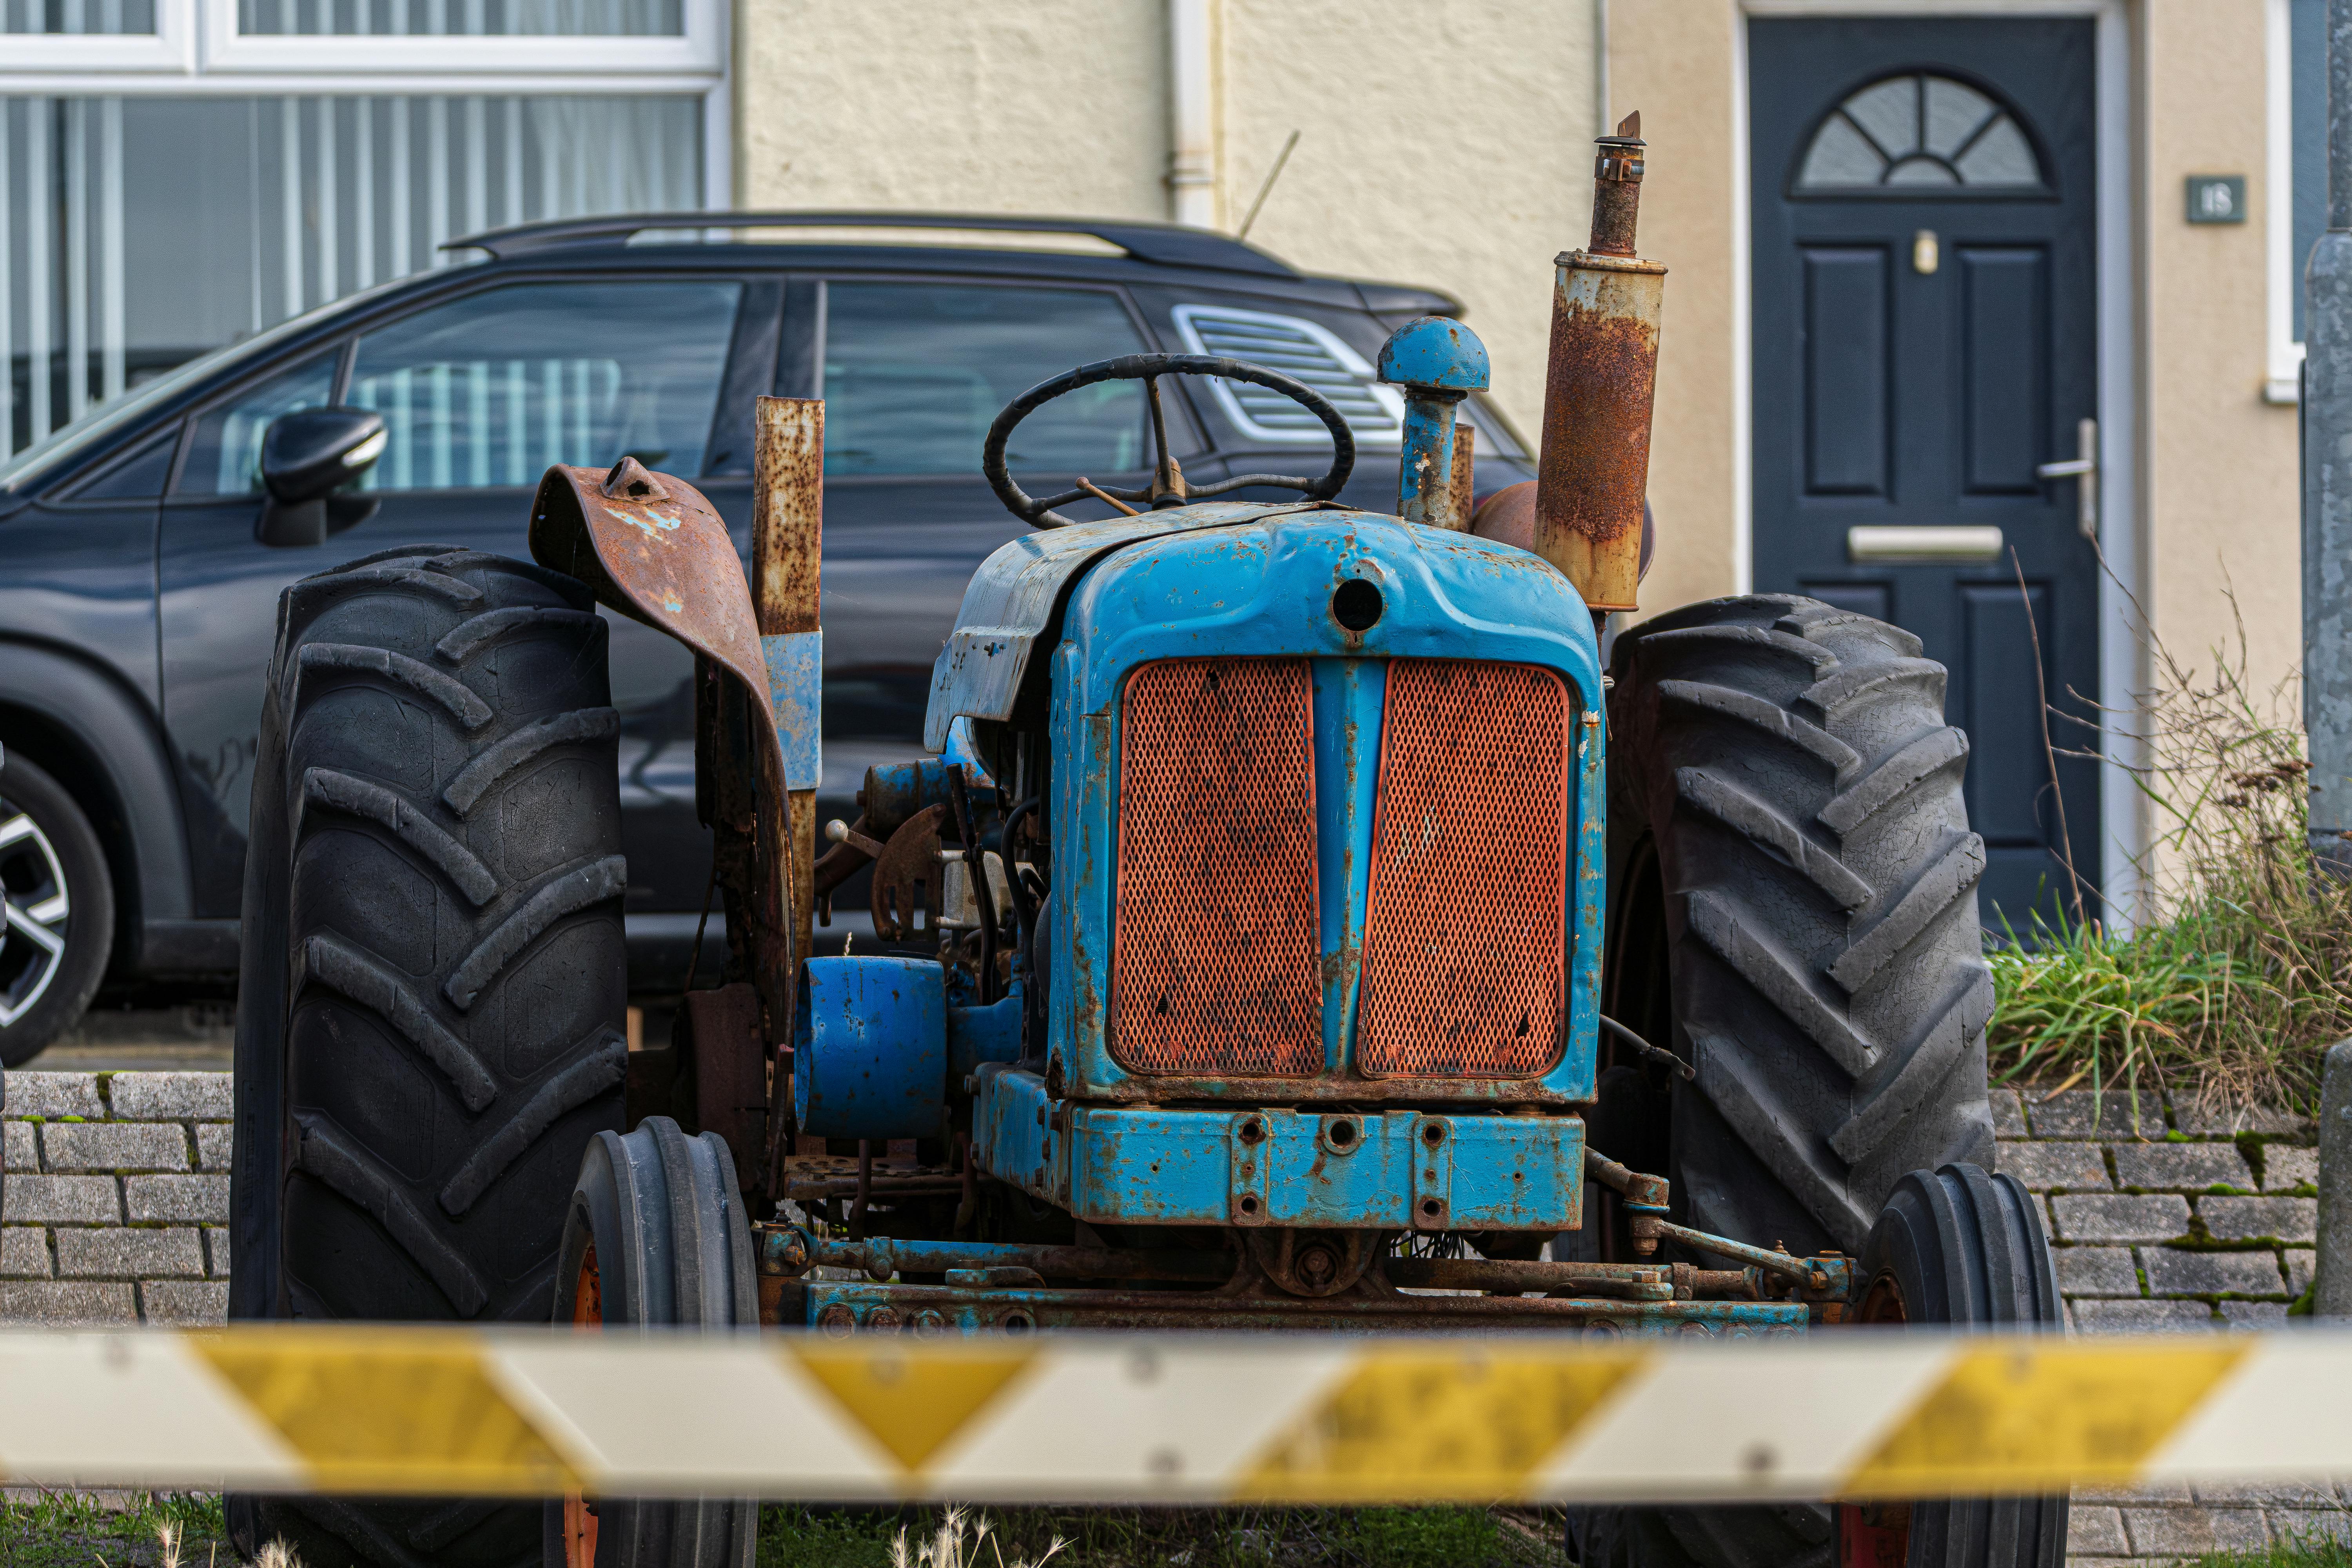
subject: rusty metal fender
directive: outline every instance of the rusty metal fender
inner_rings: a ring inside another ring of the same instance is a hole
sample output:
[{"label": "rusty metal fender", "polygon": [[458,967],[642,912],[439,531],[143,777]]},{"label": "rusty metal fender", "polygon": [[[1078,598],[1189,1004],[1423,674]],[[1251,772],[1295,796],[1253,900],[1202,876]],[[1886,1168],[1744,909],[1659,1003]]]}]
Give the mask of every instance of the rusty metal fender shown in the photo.
[{"label": "rusty metal fender", "polygon": [[[749,700],[745,706],[758,742],[760,799],[782,801],[787,792],[786,757],[776,722],[769,673],[748,582],[725,524],[700,493],[680,478],[646,470],[635,458],[625,458],[610,470],[559,465],[547,469],[534,499],[530,527],[531,555],[541,564],[577,578],[589,587],[599,603],[675,638],[739,681]],[[782,930],[786,924],[781,901],[765,913],[771,930]]]}]

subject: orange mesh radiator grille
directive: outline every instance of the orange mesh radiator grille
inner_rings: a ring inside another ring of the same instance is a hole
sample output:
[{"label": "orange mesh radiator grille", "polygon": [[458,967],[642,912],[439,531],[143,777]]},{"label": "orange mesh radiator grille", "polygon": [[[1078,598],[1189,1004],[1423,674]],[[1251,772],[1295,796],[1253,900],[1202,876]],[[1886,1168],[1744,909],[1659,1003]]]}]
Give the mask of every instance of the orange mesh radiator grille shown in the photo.
[{"label": "orange mesh radiator grille", "polygon": [[1515,664],[1398,659],[1389,668],[1356,1059],[1360,1071],[1372,1076],[1532,1077],[1558,1060],[1564,1021],[1566,888],[1571,755],[1571,708],[1565,684],[1550,671]]},{"label": "orange mesh radiator grille", "polygon": [[1159,661],[1136,669],[1126,681],[1121,746],[1110,1033],[1110,1054],[1126,1068],[1149,1073],[1313,1076],[1323,1068],[1309,668],[1303,659],[1204,659]]}]

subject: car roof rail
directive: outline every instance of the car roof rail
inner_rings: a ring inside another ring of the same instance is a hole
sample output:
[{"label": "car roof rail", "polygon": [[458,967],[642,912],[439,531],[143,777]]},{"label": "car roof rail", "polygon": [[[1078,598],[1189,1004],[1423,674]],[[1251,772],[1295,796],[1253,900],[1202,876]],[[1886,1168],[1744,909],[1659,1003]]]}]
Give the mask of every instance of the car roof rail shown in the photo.
[{"label": "car roof rail", "polygon": [[906,228],[1068,234],[1093,237],[1145,261],[1293,278],[1301,276],[1285,262],[1228,236],[1192,226],[1139,220],[935,213],[834,210],[771,212],[696,211],[607,215],[546,220],[508,226],[449,240],[440,249],[478,248],[501,260],[576,247],[621,242],[646,231],[788,227]]}]

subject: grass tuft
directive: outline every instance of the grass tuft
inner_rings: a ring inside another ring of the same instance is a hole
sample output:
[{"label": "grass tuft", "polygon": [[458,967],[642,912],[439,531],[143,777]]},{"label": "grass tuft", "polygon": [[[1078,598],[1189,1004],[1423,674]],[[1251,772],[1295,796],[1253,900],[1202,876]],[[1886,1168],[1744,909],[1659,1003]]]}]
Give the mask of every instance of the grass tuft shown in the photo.
[{"label": "grass tuft", "polygon": [[221,1551],[226,1541],[226,1519],[219,1497],[206,1495],[102,1494],[44,1489],[29,1496],[0,1497],[0,1568],[86,1568],[101,1560],[111,1568],[206,1568],[222,1561],[236,1563],[234,1552]]},{"label": "grass tuft", "polygon": [[949,1522],[942,1510],[771,1506],[762,1510],[757,1568],[998,1568],[1035,1567],[1058,1552],[1055,1568],[1561,1568],[1563,1519],[1557,1511],[1458,1507],[1371,1509],[1178,1508],[1015,1509],[980,1518],[962,1515],[952,1551],[940,1551]]},{"label": "grass tuft", "polygon": [[2098,920],[2034,915],[2022,933],[2008,927],[1988,946],[1997,997],[1988,1041],[1996,1079],[2053,1092],[2074,1087],[2152,1092],[2160,1083],[2207,1106],[2262,1103],[2308,1109],[2315,1101],[2323,1050],[2352,1032],[2352,882],[2321,874],[2308,841],[2308,774],[2293,679],[2263,692],[2251,684],[2242,624],[2234,647],[2216,648],[2210,673],[2186,668],[2154,643],[2155,688],[2119,728],[2146,738],[2146,763],[2131,771],[2150,815],[2155,846],[2139,868],[2145,894],[2137,931],[2116,935]]},{"label": "grass tuft", "polygon": [[2176,1568],[2352,1568],[2352,1545],[2315,1533],[2291,1536],[2250,1552],[2215,1552],[2193,1559],[2180,1559]]}]

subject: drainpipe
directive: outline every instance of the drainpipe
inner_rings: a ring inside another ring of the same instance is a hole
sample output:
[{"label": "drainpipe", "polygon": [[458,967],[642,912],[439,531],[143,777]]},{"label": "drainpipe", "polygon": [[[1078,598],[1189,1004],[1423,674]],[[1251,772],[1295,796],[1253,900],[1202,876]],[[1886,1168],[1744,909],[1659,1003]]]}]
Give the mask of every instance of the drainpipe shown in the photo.
[{"label": "drainpipe", "polygon": [[2340,876],[2352,872],[2352,0],[2327,0],[2327,228],[2315,244],[2305,272],[2307,350],[2302,395],[2304,713],[2310,763],[2309,839],[2316,865]]},{"label": "drainpipe", "polygon": [[1171,125],[1168,183],[1173,221],[1207,229],[1216,227],[1216,188],[1213,104],[1213,46],[1212,8],[1216,0],[1167,0]]},{"label": "drainpipe", "polygon": [[[2326,7],[2328,224],[2309,258],[2306,274],[2306,355],[2302,390],[2304,714],[2310,763],[2309,841],[2321,874],[2352,875],[2352,0],[2329,0]],[[2352,1040],[2332,1047],[2325,1061],[2320,1129],[2318,1226],[2314,1310],[2318,1316],[2352,1316]]]}]

